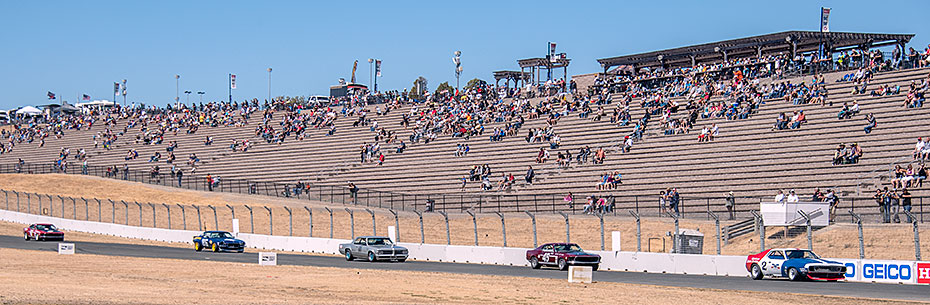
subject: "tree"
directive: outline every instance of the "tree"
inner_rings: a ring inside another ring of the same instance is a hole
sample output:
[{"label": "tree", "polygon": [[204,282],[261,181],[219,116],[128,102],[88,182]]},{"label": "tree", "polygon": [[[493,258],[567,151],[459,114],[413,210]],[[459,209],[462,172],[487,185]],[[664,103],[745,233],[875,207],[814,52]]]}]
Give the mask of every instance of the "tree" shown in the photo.
[{"label": "tree", "polygon": [[434,94],[438,96],[438,95],[442,95],[443,91],[447,91],[450,94],[455,94],[455,88],[451,87],[448,82],[442,82],[437,88]]},{"label": "tree", "polygon": [[412,99],[422,99],[428,90],[427,86],[428,82],[427,79],[420,75],[415,81],[414,79],[413,85],[410,90],[408,97]]},{"label": "tree", "polygon": [[464,88],[465,91],[470,90],[476,87],[477,86],[482,86],[487,84],[485,81],[477,78],[473,78],[475,79],[470,80]]}]

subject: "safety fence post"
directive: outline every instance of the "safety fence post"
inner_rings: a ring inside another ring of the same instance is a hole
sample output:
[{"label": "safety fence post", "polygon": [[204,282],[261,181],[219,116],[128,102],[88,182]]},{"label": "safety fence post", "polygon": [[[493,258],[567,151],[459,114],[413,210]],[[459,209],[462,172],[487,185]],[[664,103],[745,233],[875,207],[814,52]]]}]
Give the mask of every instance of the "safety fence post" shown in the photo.
[{"label": "safety fence post", "polygon": [[477,225],[476,218],[475,214],[471,211],[464,211],[472,217],[474,230],[474,245],[477,246],[478,246],[478,240]]},{"label": "safety fence post", "polygon": [[244,205],[244,207],[246,207],[248,209],[250,217],[250,233],[254,234],[254,222],[253,213],[253,209],[247,205]]},{"label": "safety fence post", "polygon": [[369,213],[371,217],[372,221],[372,234],[373,236],[377,236],[376,229],[376,221],[374,212],[367,208],[365,208],[365,211]]},{"label": "safety fence post", "polygon": [[[137,205],[137,206],[139,210],[139,226],[142,227],[142,205],[136,201],[133,202]],[[128,226],[128,221],[127,224]]]},{"label": "safety fence post", "polygon": [[349,214],[350,218],[350,228],[351,238],[353,239],[355,238],[354,229],[354,211],[350,210],[349,208],[345,208],[345,211]]},{"label": "safety fence post", "polygon": [[425,243],[425,239],[423,221],[422,212],[421,212],[414,210],[412,211],[418,215],[420,232],[421,238],[421,244]]},{"label": "safety fence post", "polygon": [[[395,221],[395,242],[400,242],[400,237],[399,220],[398,215],[395,210],[389,209],[389,212],[392,213]],[[380,191],[379,193],[379,204],[380,202]]]},{"label": "safety fence post", "polygon": [[507,239],[506,232],[505,219],[502,213],[499,212],[495,212],[499,217],[501,220],[502,235],[503,247],[507,247]]},{"label": "safety fence post", "polygon": [[565,219],[566,233],[566,243],[570,243],[570,233],[569,216],[566,214],[562,212],[557,212]]},{"label": "safety fence post", "polygon": [[72,203],[72,218],[76,220],[78,219],[76,213],[76,199],[73,197],[69,197]]},{"label": "safety fence post", "polygon": [[750,211],[755,220],[755,228],[756,228],[760,238],[760,252],[765,251],[765,228],[762,216],[756,211]]},{"label": "safety fence post", "polygon": [[263,208],[265,208],[269,215],[269,235],[273,235],[273,214],[271,209],[266,206],[263,206]]},{"label": "safety fence post", "polygon": [[531,218],[533,233],[533,246],[535,249],[538,245],[537,238],[537,231],[536,220],[535,215],[531,213],[528,211],[523,211]]},{"label": "safety fence post", "polygon": [[[313,229],[313,216],[312,209],[306,206],[304,206],[304,209],[308,212],[309,226],[308,231],[308,235],[309,237],[313,237],[313,233],[312,235]],[[308,197],[309,195],[311,193],[308,193]]]},{"label": "safety fence post", "polygon": [[637,211],[629,211],[630,214],[635,218],[636,222],[637,231],[636,235],[637,241],[637,252],[641,252],[641,223],[640,216]]},{"label": "safety fence post", "polygon": [[170,231],[171,227],[171,215],[170,206],[164,203],[162,203],[162,206],[166,208],[167,214],[167,227]]},{"label": "safety fence post", "polygon": [[448,216],[447,216],[446,212],[442,211],[437,212],[442,215],[444,217],[447,236],[447,245],[451,245],[451,236],[450,232]]},{"label": "safety fence post", "polygon": [[86,199],[82,197],[81,198],[85,204],[85,221],[89,221],[89,205],[87,199]]},{"label": "safety fence post", "polygon": [[918,219],[909,211],[904,211],[908,218],[908,219],[912,221],[913,227],[914,236],[915,254],[915,258],[917,261],[921,261],[920,243],[918,223]]},{"label": "safety fence post", "polygon": [[288,236],[293,236],[293,226],[292,213],[291,209],[286,206],[282,207],[285,209],[288,214],[289,218],[289,232]]},{"label": "safety fence post", "polygon": [[719,217],[708,209],[707,213],[710,217],[714,219],[716,231],[716,235],[717,255],[721,255],[721,237],[720,224]]},{"label": "safety fence post", "polygon": [[330,223],[330,231],[329,238],[333,238],[334,226],[333,216],[333,212],[330,208],[326,207],[323,208],[329,213]]},{"label": "safety fence post", "polygon": [[673,218],[674,220],[674,232],[672,235],[673,241],[673,252],[671,253],[679,253],[680,249],[679,248],[679,215],[670,213],[669,211],[665,211],[667,215]]},{"label": "safety fence post", "polygon": [[187,230],[186,225],[186,219],[185,208],[183,205],[179,204],[175,204],[181,208],[182,222],[183,230]]},{"label": "safety fence post", "polygon": [[197,213],[197,217],[198,231],[204,231],[203,226],[202,218],[201,216],[201,212],[199,206],[193,205],[191,206],[196,209]]},{"label": "safety fence post", "polygon": [[148,204],[152,209],[153,228],[156,228],[157,226],[157,221],[156,214],[155,205],[151,203],[148,203]]},{"label": "safety fence post", "polygon": [[854,211],[850,210],[848,212],[852,217],[856,223],[857,224],[859,244],[859,259],[863,259],[865,258],[864,247],[864,240],[862,224],[861,217],[857,214],[856,214],[852,212]]},{"label": "safety fence post", "polygon": [[236,219],[235,212],[234,208],[228,204],[226,204],[226,206],[231,212],[231,219]]}]

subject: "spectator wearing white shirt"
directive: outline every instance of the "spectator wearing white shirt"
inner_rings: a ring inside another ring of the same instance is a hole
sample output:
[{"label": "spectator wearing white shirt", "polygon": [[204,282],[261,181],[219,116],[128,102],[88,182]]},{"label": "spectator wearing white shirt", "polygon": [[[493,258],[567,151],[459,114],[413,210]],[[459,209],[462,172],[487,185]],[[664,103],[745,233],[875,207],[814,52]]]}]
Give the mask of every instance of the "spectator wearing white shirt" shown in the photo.
[{"label": "spectator wearing white shirt", "polygon": [[785,200],[786,198],[782,190],[779,190],[776,196],[775,197],[775,202],[778,203],[785,203]]},{"label": "spectator wearing white shirt", "polygon": [[787,202],[790,203],[795,203],[799,202],[799,198],[796,194],[794,190],[791,190],[786,198]]}]

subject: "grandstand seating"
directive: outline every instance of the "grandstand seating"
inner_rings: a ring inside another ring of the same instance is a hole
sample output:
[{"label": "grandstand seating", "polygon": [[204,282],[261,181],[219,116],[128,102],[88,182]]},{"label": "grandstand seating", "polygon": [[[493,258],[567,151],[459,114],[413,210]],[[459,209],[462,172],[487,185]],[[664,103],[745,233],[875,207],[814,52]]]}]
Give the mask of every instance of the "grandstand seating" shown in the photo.
[{"label": "grandstand seating", "polygon": [[[562,139],[562,147],[551,151],[553,159],[544,164],[535,164],[536,151],[549,143],[526,143],[523,138],[529,128],[545,127],[545,118],[528,120],[518,134],[491,143],[486,135],[467,139],[442,136],[428,144],[410,144],[400,122],[409,105],[383,116],[369,115],[382,127],[399,132],[397,137],[409,143],[403,155],[394,153],[393,145],[382,144],[382,151],[387,152],[384,166],[373,163],[359,164],[359,146],[374,142],[374,135],[367,126],[351,127],[355,117],[337,119],[335,136],[325,136],[326,130],[313,130],[307,139],[299,142],[290,138],[283,144],[267,144],[254,133],[258,115],[245,127],[201,127],[196,134],[166,134],[163,145],[134,144],[137,127],[121,137],[112,150],[93,149],[92,135],[105,127],[101,124],[89,130],[67,131],[62,139],[49,138],[42,149],[34,143],[19,143],[13,152],[0,156],[0,162],[8,164],[22,158],[28,162],[53,162],[62,147],[87,149],[91,165],[128,165],[133,169],[149,169],[148,157],[157,150],[165,157],[165,145],[177,140],[176,161],[190,175],[186,162],[189,153],[196,153],[203,162],[195,174],[291,183],[298,181],[344,186],[349,180],[362,188],[413,194],[462,194],[461,179],[473,165],[489,164],[493,171],[491,181],[496,183],[502,173],[512,173],[517,179],[517,186],[506,194],[563,195],[567,193],[654,196],[667,187],[677,187],[685,197],[722,197],[728,190],[742,196],[771,196],[779,189],[795,189],[801,194],[809,194],[815,188],[840,190],[843,196],[854,195],[860,188],[864,196],[877,183],[888,183],[870,178],[884,172],[895,162],[907,163],[917,137],[930,135],[924,125],[927,108],[908,109],[901,107],[906,93],[890,96],[851,95],[853,83],[836,83],[832,81],[844,73],[827,74],[827,86],[833,106],[793,105],[780,99],[766,101],[751,118],[743,120],[699,119],[694,128],[717,123],[721,134],[715,141],[699,143],[695,134],[663,135],[656,122],[651,123],[644,140],[635,144],[631,153],[620,154],[617,146],[633,127],[617,127],[606,120],[598,122],[572,114],[561,119],[554,130]],[[573,164],[569,169],[557,169],[554,160],[556,153],[568,149],[574,154],[583,146],[610,149],[604,164]],[[906,86],[913,80],[926,78],[930,69],[915,69],[875,74],[869,88],[887,84]],[[831,166],[833,151],[839,143],[859,143],[865,153],[859,164]],[[804,109],[808,123],[798,130],[771,131],[777,113]],[[604,171],[623,173],[623,183],[617,190],[597,191],[595,185]],[[843,102],[859,101],[862,113],[848,120],[837,120],[836,115]],[[228,145],[233,140],[249,139],[256,145],[247,152],[231,152]],[[870,134],[863,133],[864,113],[875,113],[879,126]],[[531,186],[521,182],[528,165],[537,170],[538,181]],[[468,143],[472,149],[466,157],[452,156],[457,143]],[[502,194],[498,192],[481,192],[477,182],[470,181],[464,194]],[[123,158],[129,148],[139,151],[139,159],[126,162]],[[630,112],[634,119],[641,117],[644,110],[635,105]],[[214,144],[206,147],[202,141],[208,134],[214,138]],[[162,160],[159,164],[165,173],[171,167]],[[487,131],[502,123],[485,125]],[[79,167],[78,162],[72,162],[72,171]],[[121,120],[118,130],[127,124]],[[792,81],[809,80],[809,76]]]}]

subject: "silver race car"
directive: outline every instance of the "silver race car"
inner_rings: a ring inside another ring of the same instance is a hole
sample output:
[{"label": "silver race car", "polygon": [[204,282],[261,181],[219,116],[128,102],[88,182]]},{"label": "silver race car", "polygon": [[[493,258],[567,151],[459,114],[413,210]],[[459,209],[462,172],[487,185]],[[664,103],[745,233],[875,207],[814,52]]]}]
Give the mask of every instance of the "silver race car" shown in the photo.
[{"label": "silver race car", "polygon": [[345,256],[346,260],[351,261],[357,258],[366,258],[370,263],[378,260],[386,260],[402,262],[406,260],[408,256],[408,250],[403,247],[395,245],[388,237],[370,236],[356,237],[351,243],[339,244],[339,252]]}]

